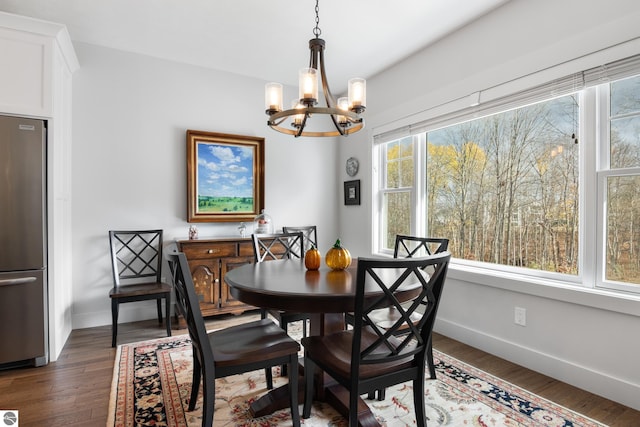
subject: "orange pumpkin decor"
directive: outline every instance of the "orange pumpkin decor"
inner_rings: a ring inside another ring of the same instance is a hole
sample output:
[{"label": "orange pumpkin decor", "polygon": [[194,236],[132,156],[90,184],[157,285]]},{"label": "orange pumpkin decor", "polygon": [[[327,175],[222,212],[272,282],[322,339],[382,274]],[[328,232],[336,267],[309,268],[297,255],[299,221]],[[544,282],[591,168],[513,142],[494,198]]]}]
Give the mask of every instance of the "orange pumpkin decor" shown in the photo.
[{"label": "orange pumpkin decor", "polygon": [[330,248],[326,255],[325,260],[328,267],[333,270],[343,270],[349,267],[351,264],[352,259],[349,251],[345,248],[341,246],[340,238],[339,240],[338,238],[332,248]]},{"label": "orange pumpkin decor", "polygon": [[309,270],[318,270],[320,266],[321,262],[321,256],[319,252],[315,246],[313,246],[308,250],[306,251],[304,259],[305,267]]}]

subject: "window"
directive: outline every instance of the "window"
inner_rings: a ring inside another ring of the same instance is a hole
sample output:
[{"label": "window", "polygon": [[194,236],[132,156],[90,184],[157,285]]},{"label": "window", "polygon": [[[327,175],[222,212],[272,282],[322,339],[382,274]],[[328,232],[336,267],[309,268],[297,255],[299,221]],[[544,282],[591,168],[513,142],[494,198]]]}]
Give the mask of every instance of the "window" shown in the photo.
[{"label": "window", "polygon": [[[450,238],[449,249],[458,262],[493,269],[503,269],[522,274],[546,275],[574,282],[640,293],[640,99],[640,75],[633,77],[589,84],[560,96],[548,96],[541,101],[513,107],[511,98],[504,109],[479,118],[459,113],[456,120],[444,127],[422,123],[412,135],[380,143],[377,157],[380,167],[377,209],[378,253],[390,253],[397,233]],[[592,176],[598,183],[597,197],[585,193],[585,184]],[[599,153],[595,168],[583,157],[597,149]],[[581,268],[592,264],[601,266],[585,276]],[[594,117],[595,124],[580,123],[580,117]],[[597,242],[597,248],[586,250],[584,242]],[[599,224],[595,229],[587,229],[586,224]]]},{"label": "window", "polygon": [[396,234],[409,234],[411,230],[412,218],[412,205],[415,175],[414,170],[414,145],[411,137],[407,137],[384,145],[382,156],[385,165],[381,188],[382,200],[382,215],[384,219],[382,222],[384,229],[382,233],[384,237],[382,244],[384,249],[393,249]]},{"label": "window", "polygon": [[605,211],[603,215],[606,219],[604,248],[605,256],[605,269],[604,274],[605,286],[624,289],[621,283],[640,284],[640,96],[640,76],[615,81],[598,89],[599,95],[606,105],[602,110],[601,120],[606,123],[607,134],[602,137],[607,152],[602,156],[599,180],[605,194]]}]

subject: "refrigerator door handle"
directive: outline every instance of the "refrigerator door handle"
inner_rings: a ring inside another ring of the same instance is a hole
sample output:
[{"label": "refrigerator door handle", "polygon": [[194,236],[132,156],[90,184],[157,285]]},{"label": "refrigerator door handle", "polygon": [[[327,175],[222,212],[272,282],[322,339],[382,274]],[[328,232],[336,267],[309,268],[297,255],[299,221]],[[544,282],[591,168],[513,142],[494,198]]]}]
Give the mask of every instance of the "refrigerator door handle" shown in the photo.
[{"label": "refrigerator door handle", "polygon": [[38,279],[35,277],[22,277],[24,278],[8,279],[4,279],[0,280],[0,286],[5,286],[18,285],[33,282]]}]

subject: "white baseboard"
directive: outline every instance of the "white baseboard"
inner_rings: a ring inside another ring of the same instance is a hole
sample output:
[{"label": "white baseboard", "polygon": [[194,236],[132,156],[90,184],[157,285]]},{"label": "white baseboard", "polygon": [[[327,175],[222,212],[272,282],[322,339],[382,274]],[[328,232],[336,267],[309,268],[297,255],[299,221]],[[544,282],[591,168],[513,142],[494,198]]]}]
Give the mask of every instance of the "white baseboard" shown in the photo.
[{"label": "white baseboard", "polygon": [[438,317],[434,330],[436,332],[517,364],[595,394],[640,411],[640,386],[608,375],[557,357],[520,345],[450,321]]}]

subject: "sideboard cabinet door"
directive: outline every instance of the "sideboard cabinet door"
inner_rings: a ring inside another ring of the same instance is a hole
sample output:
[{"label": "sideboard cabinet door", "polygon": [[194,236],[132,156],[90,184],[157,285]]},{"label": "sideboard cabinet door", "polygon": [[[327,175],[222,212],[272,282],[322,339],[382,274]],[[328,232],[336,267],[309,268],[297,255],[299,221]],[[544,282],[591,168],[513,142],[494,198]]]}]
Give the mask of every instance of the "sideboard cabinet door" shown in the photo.
[{"label": "sideboard cabinet door", "polygon": [[216,313],[220,305],[219,285],[220,281],[220,259],[197,259],[199,260],[189,261],[189,264],[193,280],[196,294],[200,302],[200,306],[203,316]]},{"label": "sideboard cabinet door", "polygon": [[244,238],[222,238],[218,239],[177,240],[178,248],[186,255],[193,279],[196,292],[200,301],[201,314],[205,317],[228,313],[239,314],[256,308],[234,299],[231,295],[228,287],[224,281],[225,273],[237,267],[253,262],[253,247],[250,239]]},{"label": "sideboard cabinet door", "polygon": [[[221,267],[221,277],[224,277],[227,272],[244,265],[253,263],[253,257],[236,257],[232,258],[226,258],[222,260]],[[245,306],[245,304],[240,301],[233,298],[230,292],[228,285],[222,280],[220,284],[220,289],[221,293],[220,298],[220,303],[221,307]]]}]

